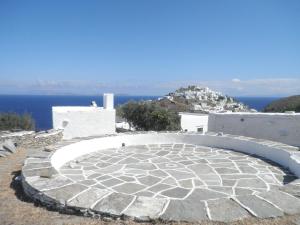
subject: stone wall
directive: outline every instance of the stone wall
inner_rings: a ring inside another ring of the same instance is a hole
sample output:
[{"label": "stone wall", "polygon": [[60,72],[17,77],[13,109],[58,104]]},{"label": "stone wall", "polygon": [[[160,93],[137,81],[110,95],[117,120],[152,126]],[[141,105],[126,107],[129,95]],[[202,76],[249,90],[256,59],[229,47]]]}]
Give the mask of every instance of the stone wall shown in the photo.
[{"label": "stone wall", "polygon": [[54,144],[62,139],[62,131],[60,130],[47,130],[49,131],[44,131],[36,133],[37,132],[31,131],[10,132],[4,132],[0,133],[0,143],[5,141],[10,140],[16,145],[19,147],[23,147],[28,148],[28,147],[33,148],[42,147]]}]

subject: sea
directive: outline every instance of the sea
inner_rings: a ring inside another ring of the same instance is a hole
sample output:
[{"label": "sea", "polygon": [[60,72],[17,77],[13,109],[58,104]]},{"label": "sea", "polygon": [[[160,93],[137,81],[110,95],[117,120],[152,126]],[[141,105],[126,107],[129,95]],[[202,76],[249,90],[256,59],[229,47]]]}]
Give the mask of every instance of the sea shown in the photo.
[{"label": "sea", "polygon": [[[27,113],[31,114],[35,121],[37,130],[46,130],[52,128],[52,106],[86,106],[90,105],[91,101],[96,101],[98,106],[103,106],[103,101],[102,96],[69,96],[27,95],[0,95],[0,112],[6,112]],[[275,100],[279,99],[279,97],[233,97],[237,100],[247,105],[251,108],[261,111],[266,105]],[[127,102],[131,100],[135,101],[144,100],[153,100],[158,98],[161,96],[130,96],[124,95],[120,96],[116,95],[114,100],[116,106]]]}]

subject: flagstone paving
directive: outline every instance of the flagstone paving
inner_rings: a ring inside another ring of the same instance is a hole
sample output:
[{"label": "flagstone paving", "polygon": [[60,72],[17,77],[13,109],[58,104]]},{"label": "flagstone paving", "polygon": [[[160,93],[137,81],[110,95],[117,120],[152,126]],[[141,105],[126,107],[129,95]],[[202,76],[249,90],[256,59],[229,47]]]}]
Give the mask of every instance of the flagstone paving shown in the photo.
[{"label": "flagstone paving", "polygon": [[[249,155],[234,151],[187,144],[164,144],[158,145],[150,144],[144,145],[123,147],[115,149],[100,150],[80,157],[67,163],[60,168],[58,177],[52,182],[46,180],[44,184],[40,181],[32,184],[42,190],[46,195],[57,199],[69,206],[88,209],[95,212],[118,216],[124,215],[137,218],[141,220],[155,219],[195,221],[208,219],[227,222],[251,216],[262,218],[281,216],[285,213],[295,213],[300,212],[300,200],[293,196],[280,190],[286,183],[298,179],[286,169],[268,160],[253,155]],[[57,187],[53,186],[54,182],[59,183]]]}]

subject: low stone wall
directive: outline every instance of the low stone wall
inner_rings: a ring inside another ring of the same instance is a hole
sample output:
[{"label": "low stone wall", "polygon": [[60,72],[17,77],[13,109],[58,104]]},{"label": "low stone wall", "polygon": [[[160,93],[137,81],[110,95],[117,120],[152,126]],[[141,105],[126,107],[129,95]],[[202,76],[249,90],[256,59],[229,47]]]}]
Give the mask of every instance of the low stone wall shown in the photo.
[{"label": "low stone wall", "polygon": [[0,143],[7,141],[5,140],[10,140],[19,147],[23,147],[28,148],[28,147],[33,148],[42,147],[54,144],[62,139],[62,131],[60,130],[47,130],[49,131],[44,131],[36,133],[37,132],[31,131],[10,132],[2,132],[0,135]]}]

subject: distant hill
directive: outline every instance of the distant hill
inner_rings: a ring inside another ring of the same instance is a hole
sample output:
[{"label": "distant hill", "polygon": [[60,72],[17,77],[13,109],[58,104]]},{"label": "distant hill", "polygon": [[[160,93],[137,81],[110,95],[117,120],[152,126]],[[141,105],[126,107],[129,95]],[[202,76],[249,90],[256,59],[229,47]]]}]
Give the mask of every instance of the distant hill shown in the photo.
[{"label": "distant hill", "polygon": [[263,111],[266,112],[280,112],[291,111],[300,112],[300,95],[294,95],[296,96],[292,96],[280,99],[272,102],[268,105],[267,105]]},{"label": "distant hill", "polygon": [[[223,94],[212,90],[207,87],[191,86],[180,88],[166,95],[155,100],[145,100],[139,101],[139,104],[149,105],[147,106],[151,107],[155,106],[159,109],[165,109],[171,113],[186,112],[191,112],[207,114],[211,112],[227,112],[225,111],[234,112],[258,112],[254,109],[251,109],[246,105],[229,96]],[[117,107],[117,115],[124,118],[124,108],[135,102],[128,102],[124,104]]]},{"label": "distant hill", "polygon": [[156,100],[142,100],[137,102],[131,101],[119,106],[116,108],[118,116],[123,118],[129,123],[131,128],[138,130],[154,130],[158,131],[163,130],[180,130],[180,118],[177,112],[195,112],[199,113],[222,112],[228,111],[235,112],[252,112],[257,110],[251,109],[246,105],[237,101],[233,98],[218,92],[212,90],[207,87],[189,86],[188,87],[180,88]]},{"label": "distant hill", "polygon": [[190,86],[178,89],[174,92],[168,94],[163,97],[153,101],[160,106],[168,109],[172,111],[177,111],[177,112],[181,111],[198,112],[204,113],[225,111],[244,112],[251,111],[248,106],[243,104],[239,102],[233,98],[218,92],[212,90],[207,87]]}]

